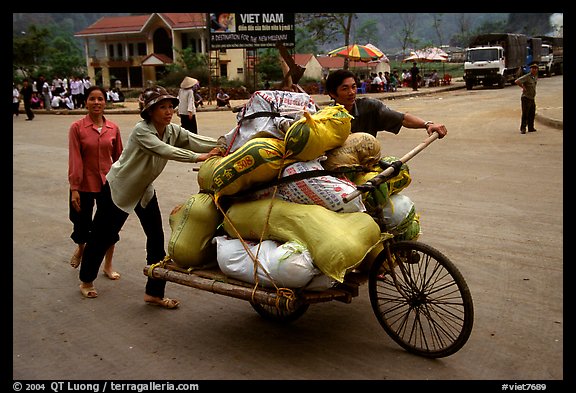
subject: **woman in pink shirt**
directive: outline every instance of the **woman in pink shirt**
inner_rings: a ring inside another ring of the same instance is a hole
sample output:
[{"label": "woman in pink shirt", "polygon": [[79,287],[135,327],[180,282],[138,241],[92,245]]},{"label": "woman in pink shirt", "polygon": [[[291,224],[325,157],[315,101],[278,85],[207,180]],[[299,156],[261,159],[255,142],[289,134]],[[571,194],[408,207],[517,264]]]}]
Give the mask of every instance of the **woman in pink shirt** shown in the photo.
[{"label": "woman in pink shirt", "polygon": [[[70,263],[72,267],[77,268],[81,263],[85,245],[90,235],[92,224],[94,205],[100,203],[100,192],[113,162],[117,161],[123,149],[120,131],[118,126],[104,117],[104,111],[106,104],[106,93],[104,89],[98,86],[92,86],[86,92],[86,107],[88,114],[83,118],[74,122],[71,126],[69,132],[69,163],[68,176],[70,187],[70,196],[69,217],[73,225],[72,240],[77,244],[77,248],[72,257]],[[112,261],[114,250],[114,244],[107,250],[103,272],[109,279],[116,280],[120,278],[119,274],[112,269]]]}]

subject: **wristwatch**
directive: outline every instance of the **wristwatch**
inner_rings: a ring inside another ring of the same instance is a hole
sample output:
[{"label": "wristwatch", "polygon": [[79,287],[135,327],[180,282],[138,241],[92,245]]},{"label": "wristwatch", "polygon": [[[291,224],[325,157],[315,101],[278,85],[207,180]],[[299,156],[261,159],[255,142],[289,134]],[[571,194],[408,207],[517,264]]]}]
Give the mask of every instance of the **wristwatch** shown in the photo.
[{"label": "wristwatch", "polygon": [[428,130],[428,126],[431,124],[433,124],[433,122],[431,121],[427,121],[424,123],[424,127],[427,131]]}]

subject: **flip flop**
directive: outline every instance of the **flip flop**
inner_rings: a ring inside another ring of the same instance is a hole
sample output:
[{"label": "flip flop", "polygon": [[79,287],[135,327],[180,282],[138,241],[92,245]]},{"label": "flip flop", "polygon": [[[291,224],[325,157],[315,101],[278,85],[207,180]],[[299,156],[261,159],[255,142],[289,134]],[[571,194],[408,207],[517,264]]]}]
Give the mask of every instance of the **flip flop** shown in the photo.
[{"label": "flip flop", "polygon": [[151,301],[145,301],[147,305],[152,305],[157,306],[168,309],[174,309],[178,308],[180,303],[178,300],[169,298],[163,298],[162,300],[158,301],[157,300]]},{"label": "flip flop", "polygon": [[74,268],[78,268],[78,267],[81,263],[81,257],[80,257],[75,253],[74,253],[70,261],[70,265]]},{"label": "flip flop", "polygon": [[94,286],[88,287],[89,288],[84,287],[81,285],[79,285],[79,287],[83,296],[87,298],[95,298],[99,295],[98,294]]},{"label": "flip flop", "polygon": [[111,273],[110,274],[105,271],[103,271],[107,278],[109,278],[111,280],[116,280],[120,279],[121,276],[120,275],[118,272],[114,271]]}]

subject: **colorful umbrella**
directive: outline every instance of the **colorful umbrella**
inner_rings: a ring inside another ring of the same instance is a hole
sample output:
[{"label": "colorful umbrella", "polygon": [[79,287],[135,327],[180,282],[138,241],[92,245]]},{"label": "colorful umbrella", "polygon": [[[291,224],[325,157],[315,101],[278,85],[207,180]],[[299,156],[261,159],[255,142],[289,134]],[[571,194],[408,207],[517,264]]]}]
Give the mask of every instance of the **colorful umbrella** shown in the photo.
[{"label": "colorful umbrella", "polygon": [[367,47],[374,50],[379,52],[382,53],[382,57],[376,60],[372,60],[374,61],[379,62],[384,62],[389,63],[389,59],[388,58],[384,53],[384,52],[372,44],[370,43],[366,44],[366,48]]},{"label": "colorful umbrella", "polygon": [[353,45],[345,46],[341,47],[328,52],[328,55],[332,57],[342,57],[347,58],[350,60],[366,62],[379,59],[385,55],[381,51],[374,47],[368,47],[367,45],[351,44]]}]

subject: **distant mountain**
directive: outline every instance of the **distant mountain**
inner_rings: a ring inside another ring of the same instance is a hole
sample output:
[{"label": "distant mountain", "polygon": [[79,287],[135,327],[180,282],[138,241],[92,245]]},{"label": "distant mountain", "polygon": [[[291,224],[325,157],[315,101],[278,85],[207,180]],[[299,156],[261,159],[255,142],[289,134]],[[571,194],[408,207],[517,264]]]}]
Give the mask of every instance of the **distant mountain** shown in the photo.
[{"label": "distant mountain", "polygon": [[56,28],[60,28],[68,32],[73,34],[89,26],[102,17],[107,16],[119,16],[132,15],[129,13],[13,13],[13,34],[19,34],[28,30],[29,25],[34,24],[39,27]]}]

